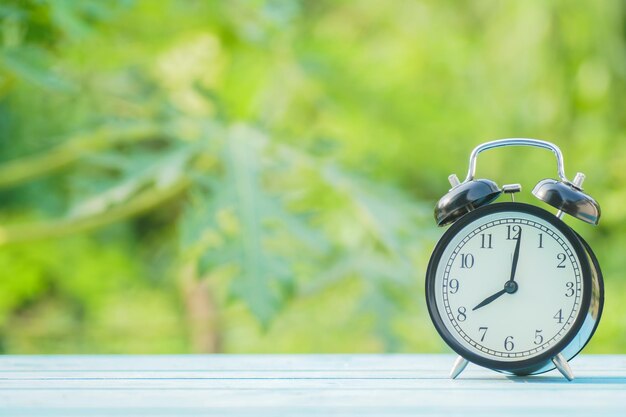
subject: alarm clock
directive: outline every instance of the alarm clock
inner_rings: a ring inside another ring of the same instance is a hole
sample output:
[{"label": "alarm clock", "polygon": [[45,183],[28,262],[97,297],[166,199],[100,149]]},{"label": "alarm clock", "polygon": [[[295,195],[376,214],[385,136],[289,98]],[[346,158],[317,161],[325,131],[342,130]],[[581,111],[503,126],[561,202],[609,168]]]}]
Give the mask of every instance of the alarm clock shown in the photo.
[{"label": "alarm clock", "polygon": [[[563,155],[554,143],[532,139],[515,138],[492,141],[477,146],[470,155],[468,175],[462,183],[454,174],[449,177],[452,187],[434,207],[437,226],[449,226],[434,249],[426,272],[425,291],[428,310],[434,326],[447,345],[459,355],[449,376],[456,379],[470,362],[509,375],[535,375],[557,368],[568,381],[574,378],[569,362],[581,351],[593,335],[601,317],[604,299],[603,278],[597,258],[585,240],[561,219],[566,214],[586,223],[597,225],[601,214],[599,204],[582,190],[584,175],[579,172],[571,182],[565,175]],[[522,191],[519,184],[499,186],[492,180],[475,178],[477,157],[481,152],[507,146],[529,146],[551,150],[556,157],[558,179],[543,179],[531,190],[534,196],[556,209],[555,214],[538,206],[515,202],[515,193]],[[509,194],[511,201],[493,202],[503,194]]]}]

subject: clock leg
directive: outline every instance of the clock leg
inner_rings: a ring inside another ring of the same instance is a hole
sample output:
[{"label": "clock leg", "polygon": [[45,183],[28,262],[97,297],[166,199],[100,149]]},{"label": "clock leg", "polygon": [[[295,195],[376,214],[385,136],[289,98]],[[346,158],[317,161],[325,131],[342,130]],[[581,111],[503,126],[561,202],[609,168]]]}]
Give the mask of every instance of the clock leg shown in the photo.
[{"label": "clock leg", "polygon": [[568,362],[562,354],[559,354],[552,358],[552,361],[556,367],[560,372],[568,381],[572,381],[574,379],[574,375]]},{"label": "clock leg", "polygon": [[451,370],[450,374],[450,378],[452,379],[456,379],[464,370],[468,364],[468,361],[464,358],[462,356],[458,356]]}]

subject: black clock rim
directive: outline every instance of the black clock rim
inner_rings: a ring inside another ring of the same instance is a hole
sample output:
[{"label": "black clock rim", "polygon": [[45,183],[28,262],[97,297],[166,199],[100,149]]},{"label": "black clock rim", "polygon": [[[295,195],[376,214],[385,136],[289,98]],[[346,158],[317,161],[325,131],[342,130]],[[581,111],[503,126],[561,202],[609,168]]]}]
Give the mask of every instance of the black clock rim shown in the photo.
[{"label": "black clock rim", "polygon": [[[431,256],[427,269],[425,284],[425,289],[428,312],[437,331],[442,338],[457,354],[474,363],[487,368],[504,371],[526,371],[541,367],[568,346],[580,330],[590,307],[592,286],[591,277],[591,268],[589,264],[584,245],[578,235],[568,226],[553,214],[539,207],[520,202],[502,202],[481,207],[465,215],[450,226],[438,242]],[[485,358],[472,352],[460,344],[447,329],[438,311],[434,285],[436,272],[441,256],[454,236],[465,226],[483,216],[504,211],[520,212],[536,216],[548,222],[561,232],[570,243],[577,255],[580,263],[583,283],[583,295],[579,312],[572,326],[559,342],[539,355],[531,358],[518,361],[502,361]]]},{"label": "black clock rim", "polygon": [[603,274],[596,255],[590,246],[580,235],[580,234],[574,231],[574,232],[583,245],[591,260],[594,268],[596,272],[598,280],[598,287],[599,295],[598,299],[599,303],[599,307],[596,320],[593,328],[588,338],[585,342],[581,348],[574,356],[578,355],[586,346],[593,337],[598,327],[601,320],[604,309],[605,290],[604,289],[604,279]]}]

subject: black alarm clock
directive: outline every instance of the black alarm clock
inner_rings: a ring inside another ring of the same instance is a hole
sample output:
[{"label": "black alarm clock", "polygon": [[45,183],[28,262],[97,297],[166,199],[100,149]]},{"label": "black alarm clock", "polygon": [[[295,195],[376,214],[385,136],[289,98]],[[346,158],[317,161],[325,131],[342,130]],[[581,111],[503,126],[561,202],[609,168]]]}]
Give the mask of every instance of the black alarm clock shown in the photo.
[{"label": "black alarm clock", "polygon": [[[478,145],[471,154],[468,174],[462,184],[454,174],[449,177],[453,188],[436,204],[435,217],[438,226],[451,225],[435,247],[426,272],[426,298],[429,314],[440,336],[459,355],[449,376],[456,378],[470,362],[499,372],[516,375],[535,375],[557,368],[569,381],[574,378],[569,363],[584,347],[592,336],[600,320],[604,299],[603,277],[596,256],[582,237],[560,219],[565,214],[594,225],[599,224],[600,208],[597,202],[582,190],[583,174],[579,173],[570,182],[565,175],[561,150],[553,143],[531,139],[502,139]],[[505,146],[532,146],[550,150],[556,155],[558,179],[543,179],[532,191],[533,195],[556,209],[554,214],[539,207],[514,201],[514,194],[522,190],[519,184],[506,185],[501,188],[491,180],[475,179],[476,159],[482,151]],[[493,203],[501,194],[509,194],[512,201]]]}]

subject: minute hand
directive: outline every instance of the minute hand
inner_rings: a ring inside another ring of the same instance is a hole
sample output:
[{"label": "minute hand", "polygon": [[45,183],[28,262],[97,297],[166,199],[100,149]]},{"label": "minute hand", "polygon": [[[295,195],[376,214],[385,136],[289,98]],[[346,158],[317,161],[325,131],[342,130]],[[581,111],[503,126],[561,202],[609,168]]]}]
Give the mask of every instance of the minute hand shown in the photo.
[{"label": "minute hand", "polygon": [[514,252],[512,265],[510,277],[509,282],[514,282],[515,280],[515,276],[518,262],[519,258],[520,246],[522,234],[521,226],[520,228],[519,234],[518,236],[516,246]]}]

